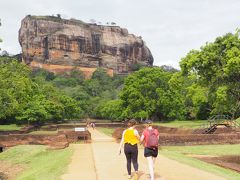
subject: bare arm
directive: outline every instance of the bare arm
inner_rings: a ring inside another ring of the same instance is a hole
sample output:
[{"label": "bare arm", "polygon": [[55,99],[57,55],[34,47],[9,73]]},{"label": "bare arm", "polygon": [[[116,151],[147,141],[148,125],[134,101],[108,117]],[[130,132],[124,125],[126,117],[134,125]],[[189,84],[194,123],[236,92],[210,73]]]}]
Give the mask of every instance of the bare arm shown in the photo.
[{"label": "bare arm", "polygon": [[124,139],[124,135],[126,130],[124,130],[122,136],[119,148],[119,153],[120,155],[121,151],[123,145]]},{"label": "bare arm", "polygon": [[140,140],[140,136],[137,130],[135,128],[134,132],[135,136],[139,139],[137,140]]},{"label": "bare arm", "polygon": [[157,130],[158,136],[157,135],[158,141],[160,136],[160,135],[158,131]]},{"label": "bare arm", "polygon": [[145,138],[145,137],[142,133],[140,140],[141,144],[142,144]]}]

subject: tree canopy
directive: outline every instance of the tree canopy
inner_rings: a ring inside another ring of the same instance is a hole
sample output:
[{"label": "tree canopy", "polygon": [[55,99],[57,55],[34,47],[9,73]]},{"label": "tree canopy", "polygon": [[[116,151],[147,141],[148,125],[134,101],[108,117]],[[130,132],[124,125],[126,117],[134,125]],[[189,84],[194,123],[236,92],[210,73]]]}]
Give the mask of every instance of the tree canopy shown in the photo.
[{"label": "tree canopy", "polygon": [[[0,38],[0,44],[2,41],[1,36]],[[1,25],[1,18],[0,20],[0,27]],[[1,47],[0,49],[1,51]]]},{"label": "tree canopy", "polygon": [[235,118],[240,116],[240,46],[239,31],[234,34],[229,33],[223,36],[216,38],[214,42],[205,44],[198,50],[192,50],[181,60],[180,65],[181,69],[180,71],[169,66],[153,67],[143,67],[141,66],[131,67],[137,71],[127,76],[122,76],[116,75],[110,78],[105,69],[99,68],[95,71],[90,79],[85,79],[83,73],[74,68],[70,73],[60,74],[55,74],[42,69],[32,70],[27,66],[19,62],[15,59],[7,55],[0,57],[0,122],[11,120],[21,123],[27,122],[42,123],[50,121],[68,120],[88,117],[104,119],[119,120],[127,119],[131,118],[142,119],[150,118],[154,120],[193,119],[206,119],[215,114],[225,114],[230,115]]},{"label": "tree canopy", "polygon": [[184,114],[184,105],[180,95],[177,90],[178,89],[170,88],[173,86],[170,81],[174,73],[164,71],[160,68],[155,67],[153,68],[144,68],[132,74],[127,77],[124,83],[124,87],[120,94],[120,98],[122,101],[122,105],[124,110],[122,116],[142,119],[149,118],[156,119],[154,118],[165,119],[170,119],[181,118]]},{"label": "tree canopy", "polygon": [[236,34],[229,33],[221,37],[216,38],[216,40],[212,43],[208,43],[199,50],[193,50],[187,54],[187,56],[183,58],[180,64],[183,75],[187,75],[188,76],[194,73],[197,77],[197,83],[203,88],[208,90],[208,101],[212,107],[211,114],[230,114],[234,116],[239,116],[240,114],[240,53],[240,45],[239,32],[234,33]]},{"label": "tree canopy", "polygon": [[31,78],[31,70],[25,65],[12,58],[6,57],[0,57],[0,120],[14,119],[19,121],[19,123],[28,121],[35,122],[55,121],[60,120],[76,118],[80,118],[82,115],[82,111],[77,101],[65,95],[50,83],[46,82],[41,76]]}]

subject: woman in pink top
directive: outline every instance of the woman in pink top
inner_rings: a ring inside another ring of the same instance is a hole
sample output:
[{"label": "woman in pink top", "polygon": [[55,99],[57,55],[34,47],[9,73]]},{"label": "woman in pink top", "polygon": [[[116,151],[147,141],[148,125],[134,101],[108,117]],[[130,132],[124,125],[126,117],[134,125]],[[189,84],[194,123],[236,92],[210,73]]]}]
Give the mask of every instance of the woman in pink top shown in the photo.
[{"label": "woman in pink top", "polygon": [[145,123],[146,123],[145,125],[146,127],[141,136],[140,141],[143,142],[144,140],[144,155],[148,161],[149,170],[150,174],[150,179],[153,180],[154,180],[154,166],[155,160],[158,154],[158,148],[159,134],[158,130],[153,128],[152,125],[152,121],[150,120],[146,120]]}]

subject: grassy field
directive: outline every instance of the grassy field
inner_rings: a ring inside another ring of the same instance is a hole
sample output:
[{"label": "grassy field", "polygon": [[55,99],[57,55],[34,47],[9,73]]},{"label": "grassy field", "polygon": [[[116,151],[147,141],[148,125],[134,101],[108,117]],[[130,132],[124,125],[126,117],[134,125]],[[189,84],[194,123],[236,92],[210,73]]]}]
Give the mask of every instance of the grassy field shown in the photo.
[{"label": "grassy field", "polygon": [[23,127],[19,126],[15,125],[17,124],[12,124],[8,125],[0,125],[0,131],[6,131],[15,130],[19,130]]},{"label": "grassy field", "polygon": [[[174,120],[176,121],[162,122],[157,122],[153,124],[163,126],[169,127],[184,128],[189,129],[187,128],[194,129],[201,128],[201,125],[205,124],[206,122],[207,124],[207,120],[190,120],[192,121],[188,120],[181,121],[179,120]],[[240,122],[240,117],[237,119],[236,119],[239,124]]]},{"label": "grassy field", "polygon": [[[80,126],[85,126],[86,124],[87,123],[83,122],[78,123],[80,122],[74,123],[70,122],[72,123],[62,123],[57,125],[67,125]],[[46,127],[48,126],[44,126],[42,127]]]},{"label": "grassy field", "polygon": [[207,121],[205,120],[198,120],[186,121],[182,121],[174,120],[176,121],[164,122],[159,122],[153,123],[156,125],[169,127],[184,128],[188,129],[189,128],[194,129],[201,128],[201,125],[207,123]]},{"label": "grassy field", "polygon": [[236,120],[239,124],[240,122],[240,117],[237,119]]},{"label": "grassy field", "polygon": [[58,131],[48,131],[41,130],[37,131],[34,131],[28,134],[42,135],[40,134],[54,135],[58,133]]},{"label": "grassy field", "polygon": [[[195,129],[200,128],[202,124],[206,123],[206,121],[204,120],[196,120],[192,121],[179,121],[163,122],[164,123],[160,122],[155,122],[154,125],[169,127],[183,128],[187,129],[191,128],[189,129]],[[97,127],[97,129],[106,134],[111,136],[114,131],[114,128],[107,128],[101,127]]]},{"label": "grassy field", "polygon": [[97,127],[97,131],[98,130],[103,133],[107,135],[112,137],[113,131],[114,133],[115,128],[111,128],[107,127],[109,128],[101,127]]},{"label": "grassy field", "polygon": [[36,145],[23,145],[19,146],[16,146],[0,154],[0,161],[5,161],[14,165],[18,165],[24,167],[24,171],[19,174],[16,179],[21,180],[31,180],[35,179],[42,180],[46,180],[59,179],[60,175],[63,174],[67,166],[70,162],[70,158],[73,152],[71,148],[68,148],[60,150],[48,150],[47,151],[46,146]]},{"label": "grassy field", "polygon": [[192,146],[174,146],[162,147],[160,154],[164,155],[172,159],[176,160],[180,162],[185,163],[197,168],[202,169],[206,171],[211,172],[218,175],[230,180],[240,179],[240,174],[234,171],[219,167],[220,166],[213,165],[199,160],[191,157],[188,155],[240,155],[240,144],[236,144],[238,145],[212,145]]}]

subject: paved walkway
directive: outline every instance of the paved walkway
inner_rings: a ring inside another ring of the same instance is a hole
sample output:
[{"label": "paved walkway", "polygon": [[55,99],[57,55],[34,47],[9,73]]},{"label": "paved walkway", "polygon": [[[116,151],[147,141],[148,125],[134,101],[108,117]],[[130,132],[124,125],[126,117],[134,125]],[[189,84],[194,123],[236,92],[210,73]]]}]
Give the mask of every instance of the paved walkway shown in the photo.
[{"label": "paved walkway", "polygon": [[[62,176],[62,180],[123,180],[127,179],[126,164],[126,160],[124,154],[118,155],[118,150],[119,144],[114,141],[114,139],[96,130],[90,130],[92,138],[92,144],[78,144],[72,145],[75,150],[68,172]],[[203,180],[207,179],[216,180],[221,180],[225,179],[215,175],[184,164],[183,164],[160,155],[157,159],[155,166],[155,172],[156,180],[197,180]],[[147,161],[143,156],[143,147],[139,147],[139,168],[140,180],[149,180]]]},{"label": "paved walkway", "polygon": [[91,144],[71,144],[71,148],[72,146],[74,150],[73,156],[72,156],[70,165],[68,166],[68,170],[66,174],[65,174],[60,178],[63,180],[93,180],[97,179],[96,176],[94,161],[93,157],[92,148]]}]

